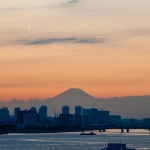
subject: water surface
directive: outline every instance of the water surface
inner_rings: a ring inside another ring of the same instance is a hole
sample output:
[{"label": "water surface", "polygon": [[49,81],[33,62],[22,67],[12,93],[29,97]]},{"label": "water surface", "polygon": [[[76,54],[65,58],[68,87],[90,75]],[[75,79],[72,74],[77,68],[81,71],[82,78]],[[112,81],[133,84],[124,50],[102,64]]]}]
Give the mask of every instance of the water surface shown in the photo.
[{"label": "water surface", "polygon": [[97,135],[87,136],[81,136],[79,132],[73,133],[58,133],[38,134],[16,134],[0,135],[0,150],[99,150],[106,147],[109,142],[122,143],[127,143],[127,147],[134,148],[136,148],[136,150],[150,150],[150,135],[149,131],[144,130],[142,131],[137,131],[133,130],[129,133],[119,133],[119,131],[109,131],[105,133],[101,133],[97,132],[96,131]]}]

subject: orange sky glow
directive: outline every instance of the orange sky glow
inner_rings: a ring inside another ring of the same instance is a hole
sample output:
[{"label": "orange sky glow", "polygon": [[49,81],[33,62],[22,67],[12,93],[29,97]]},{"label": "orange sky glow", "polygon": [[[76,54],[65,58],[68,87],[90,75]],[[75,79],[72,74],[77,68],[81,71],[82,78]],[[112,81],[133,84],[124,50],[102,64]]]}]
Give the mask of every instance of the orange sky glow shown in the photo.
[{"label": "orange sky glow", "polygon": [[36,98],[43,99],[54,96],[70,88],[81,88],[93,96],[103,98],[109,97],[139,95],[150,95],[150,20],[150,10],[149,8],[150,2],[145,0],[141,1],[118,0],[111,1],[83,0],[76,1],[60,0],[57,3],[53,0],[51,2],[47,1],[37,0],[36,5],[28,0],[24,1],[15,0],[11,3],[7,0],[0,5],[0,93],[0,100],[7,101],[14,98],[27,100],[31,98]]}]

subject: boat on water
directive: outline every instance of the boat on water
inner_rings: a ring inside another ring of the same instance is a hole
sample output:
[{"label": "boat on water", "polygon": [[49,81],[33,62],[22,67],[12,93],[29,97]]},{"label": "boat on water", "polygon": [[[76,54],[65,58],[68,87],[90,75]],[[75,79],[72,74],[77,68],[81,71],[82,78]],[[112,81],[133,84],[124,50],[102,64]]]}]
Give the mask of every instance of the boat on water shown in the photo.
[{"label": "boat on water", "polygon": [[98,135],[92,132],[88,133],[83,132],[79,135]]},{"label": "boat on water", "polygon": [[103,150],[137,150],[135,149],[126,148],[126,144],[116,143],[108,143],[108,148],[100,149]]}]

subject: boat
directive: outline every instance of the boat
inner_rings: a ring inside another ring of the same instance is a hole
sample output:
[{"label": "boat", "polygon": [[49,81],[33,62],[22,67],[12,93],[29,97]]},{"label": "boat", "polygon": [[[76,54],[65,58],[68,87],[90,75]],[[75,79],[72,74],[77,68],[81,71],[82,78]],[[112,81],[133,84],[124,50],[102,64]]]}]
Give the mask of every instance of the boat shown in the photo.
[{"label": "boat", "polygon": [[86,133],[83,132],[79,135],[98,135],[94,133],[93,132],[87,133]]},{"label": "boat", "polygon": [[100,149],[103,150],[137,150],[135,149],[126,148],[126,144],[116,143],[108,143],[108,148]]}]

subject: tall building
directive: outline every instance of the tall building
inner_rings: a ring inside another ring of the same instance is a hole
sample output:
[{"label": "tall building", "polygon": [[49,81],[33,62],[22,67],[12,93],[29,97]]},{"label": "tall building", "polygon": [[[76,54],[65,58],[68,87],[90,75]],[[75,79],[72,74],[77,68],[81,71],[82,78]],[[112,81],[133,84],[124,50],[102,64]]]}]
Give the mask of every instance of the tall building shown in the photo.
[{"label": "tall building", "polygon": [[0,122],[4,121],[3,120],[3,113],[1,108],[0,110]]},{"label": "tall building", "polygon": [[0,121],[5,122],[7,122],[9,118],[9,111],[7,107],[2,107],[4,108],[0,109]]},{"label": "tall building", "polygon": [[62,109],[62,114],[69,114],[69,106],[63,106]]},{"label": "tall building", "polygon": [[109,124],[114,125],[119,125],[121,122],[121,116],[117,115],[110,115],[109,118]]},{"label": "tall building", "polygon": [[71,114],[71,125],[74,126],[81,126],[82,120],[82,116],[80,115],[75,114]]},{"label": "tall building", "polygon": [[59,123],[64,126],[81,126],[81,123],[82,119],[81,115],[71,114],[60,114],[59,117]]},{"label": "tall building", "polygon": [[16,107],[18,108],[14,108],[14,118],[16,122],[17,120],[17,112],[20,111],[20,107]]},{"label": "tall building", "polygon": [[146,127],[150,127],[150,118],[144,118],[142,121],[143,125]]},{"label": "tall building", "polygon": [[43,122],[47,117],[47,107],[43,105],[42,105],[39,110],[40,121]]},{"label": "tall building", "polygon": [[82,107],[80,106],[76,106],[75,109],[75,114],[77,115],[81,115],[82,109]]},{"label": "tall building", "polygon": [[88,119],[88,124],[98,123],[98,109],[94,108],[88,109],[84,109],[83,107],[82,114],[82,120],[83,118],[82,122],[83,126],[85,123],[85,119],[84,121],[85,117],[87,121]]},{"label": "tall building", "polygon": [[104,123],[108,123],[109,119],[109,111],[102,111],[104,110],[98,111],[98,109],[94,108],[88,109],[84,109],[83,107],[82,112],[82,123],[83,125],[87,124],[87,120],[88,122],[88,124],[95,124]]},{"label": "tall building", "polygon": [[36,111],[36,107],[32,107],[31,106],[30,111]]},{"label": "tall building", "polygon": [[24,121],[24,114],[27,114],[28,112],[28,110],[19,110],[21,111],[17,111],[17,122],[19,123],[23,123]]},{"label": "tall building", "polygon": [[36,124],[37,122],[37,112],[35,111],[28,111],[28,113],[25,113],[24,116],[24,123],[27,124]]},{"label": "tall building", "polygon": [[20,123],[30,124],[34,124],[38,122],[39,122],[39,114],[38,116],[37,111],[20,110],[21,111],[17,111],[17,122]]},{"label": "tall building", "polygon": [[102,111],[98,111],[99,121],[99,123],[108,123],[109,121],[109,111],[108,111],[100,110]]},{"label": "tall building", "polygon": [[60,114],[59,117],[59,123],[64,126],[71,125],[71,115],[69,114]]}]

